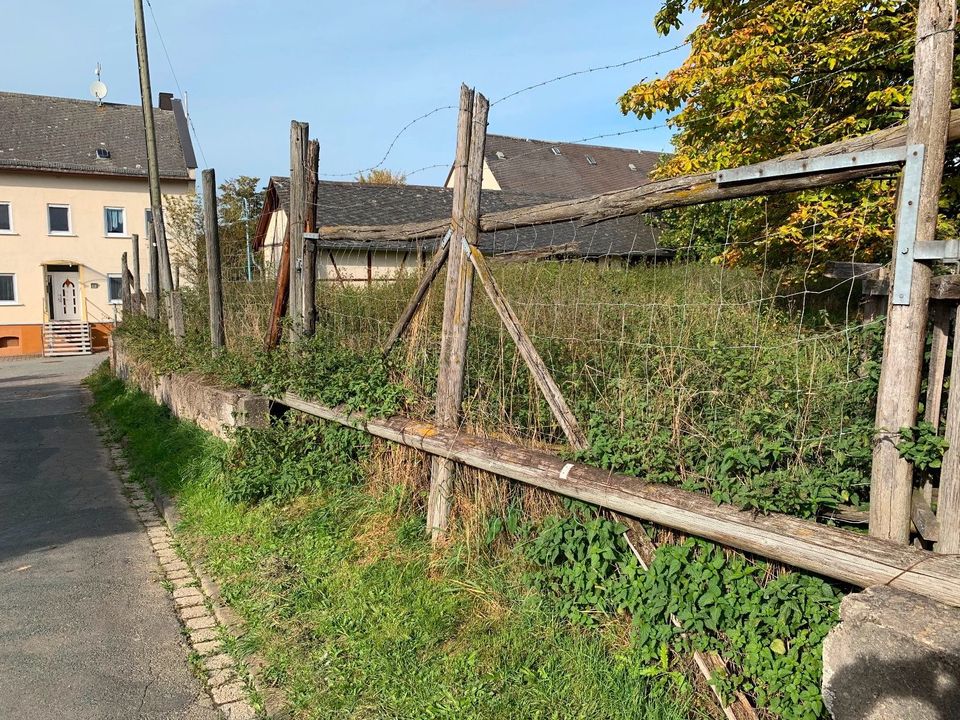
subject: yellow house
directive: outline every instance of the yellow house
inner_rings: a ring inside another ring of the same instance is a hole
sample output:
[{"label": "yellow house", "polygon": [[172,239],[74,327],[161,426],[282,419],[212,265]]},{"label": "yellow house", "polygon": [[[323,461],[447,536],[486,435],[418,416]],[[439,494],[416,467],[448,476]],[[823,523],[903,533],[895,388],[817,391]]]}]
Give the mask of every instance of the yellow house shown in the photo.
[{"label": "yellow house", "polygon": [[[145,226],[150,213],[145,136],[140,106],[0,92],[0,335],[0,356],[87,353],[102,347],[119,314],[121,255],[125,250],[132,259],[132,235],[139,235],[140,272],[146,292],[150,252]],[[194,195],[196,162],[181,102],[164,92],[155,111],[162,195]]]}]

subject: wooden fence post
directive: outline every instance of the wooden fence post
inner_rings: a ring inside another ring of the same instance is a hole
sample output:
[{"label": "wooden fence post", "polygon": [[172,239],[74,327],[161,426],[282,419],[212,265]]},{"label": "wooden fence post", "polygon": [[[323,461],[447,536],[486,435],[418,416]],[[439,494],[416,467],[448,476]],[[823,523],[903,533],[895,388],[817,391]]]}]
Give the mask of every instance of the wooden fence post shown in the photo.
[{"label": "wooden fence post", "polygon": [[[303,269],[303,321],[304,335],[309,337],[314,335],[316,327],[316,277],[317,243],[316,239],[304,240]],[[307,168],[306,219],[305,228],[308,233],[315,233],[319,180],[319,155],[320,149],[318,140],[314,139],[309,141],[307,148]]]},{"label": "wooden fence post", "polygon": [[215,169],[205,169],[202,173],[202,182],[204,217],[209,309],[209,321],[211,344],[214,354],[225,347],[225,336],[219,234]]},{"label": "wooden fence post", "polygon": [[[480,108],[482,115],[481,143],[486,126],[487,104],[485,98],[478,104],[473,91],[464,84],[461,88],[454,176],[454,193],[452,219],[453,234],[448,255],[436,404],[437,424],[442,427],[455,427],[459,424],[466,362],[466,352],[472,301],[473,268],[465,256],[461,242],[472,230],[474,238],[478,233],[480,184],[482,164],[477,169],[470,166],[471,147],[479,119],[475,113]],[[451,503],[451,490],[455,465],[448,459],[433,457],[431,468],[431,480],[427,514],[427,527],[433,539],[437,540],[447,527]]]},{"label": "wooden fence post", "polygon": [[158,248],[156,243],[154,226],[151,220],[147,225],[147,229],[149,256],[149,276],[150,290],[147,300],[147,313],[150,318],[154,320],[159,320],[159,300],[160,296],[159,279],[159,261]]},{"label": "wooden fence post", "polygon": [[121,253],[121,301],[124,320],[128,319],[131,313],[131,291],[129,279],[130,274],[128,267],[128,256],[126,252]]},{"label": "wooden fence post", "polygon": [[142,298],[140,257],[140,239],[138,234],[132,234],[132,253],[131,258],[133,282],[133,302],[132,307],[133,311],[138,313],[143,311]]},{"label": "wooden fence post", "polygon": [[302,271],[304,248],[304,235],[306,216],[307,189],[306,182],[306,156],[309,128],[307,123],[292,120],[290,134],[290,192],[288,225],[290,236],[288,312],[290,323],[290,340],[302,338],[304,327],[303,288],[303,275]]},{"label": "wooden fence post", "polygon": [[[904,544],[909,543],[912,490],[912,465],[898,454],[899,429],[916,424],[925,343],[931,268],[920,262],[913,262],[911,291],[908,305],[893,305],[894,293],[890,294],[882,367],[878,395],[870,497],[870,534]],[[921,177],[915,241],[934,241],[950,113],[952,73],[943,70],[953,66],[953,28],[955,21],[955,3],[938,0],[919,0],[914,66],[914,83],[906,140],[907,146],[921,144],[925,147]],[[906,203],[898,202],[897,226],[902,227]],[[895,253],[905,250],[897,246]]]},{"label": "wooden fence post", "polygon": [[[942,463],[938,503],[937,507],[938,541],[935,546],[935,551],[947,554],[960,554],[960,324],[953,336],[953,353],[951,363],[951,381],[945,425],[945,437],[949,444]],[[960,323],[960,305],[956,310],[957,323]]]}]

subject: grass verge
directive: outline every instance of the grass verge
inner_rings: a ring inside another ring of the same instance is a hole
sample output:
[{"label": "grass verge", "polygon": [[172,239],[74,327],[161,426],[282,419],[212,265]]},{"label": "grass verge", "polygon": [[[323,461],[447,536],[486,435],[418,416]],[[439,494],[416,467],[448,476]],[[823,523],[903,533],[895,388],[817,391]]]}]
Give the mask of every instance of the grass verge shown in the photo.
[{"label": "grass verge", "polygon": [[518,552],[469,557],[454,546],[438,557],[424,539],[423,519],[410,510],[403,487],[377,494],[367,493],[363,480],[327,469],[283,502],[237,503],[236,464],[226,445],[193,426],[176,420],[145,395],[128,390],[103,367],[88,380],[95,397],[94,412],[116,438],[123,438],[133,478],[151,476],[178,501],[183,520],[180,534],[185,546],[220,583],[224,598],[247,620],[248,633],[237,646],[241,652],[256,651],[267,660],[266,680],[284,689],[298,718],[648,718],[652,720],[711,716],[690,687],[674,673],[653,674],[629,641],[629,626],[617,617],[591,629],[574,627],[555,611],[555,605],[520,579],[526,569]]}]

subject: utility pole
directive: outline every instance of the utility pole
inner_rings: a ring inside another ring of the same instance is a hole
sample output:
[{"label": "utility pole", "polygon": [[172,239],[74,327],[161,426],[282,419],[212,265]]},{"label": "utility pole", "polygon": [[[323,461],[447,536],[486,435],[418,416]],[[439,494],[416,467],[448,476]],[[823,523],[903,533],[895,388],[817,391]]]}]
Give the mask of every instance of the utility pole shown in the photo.
[{"label": "utility pole", "polygon": [[[136,38],[142,105],[147,154],[148,176],[153,223],[159,258],[161,288],[166,293],[173,293],[174,288],[168,247],[163,216],[155,124],[153,109],[144,13],[142,0],[134,0]],[[173,335],[178,341],[182,339],[184,332],[182,321],[178,320],[179,313],[173,312],[174,301],[168,297]]]}]

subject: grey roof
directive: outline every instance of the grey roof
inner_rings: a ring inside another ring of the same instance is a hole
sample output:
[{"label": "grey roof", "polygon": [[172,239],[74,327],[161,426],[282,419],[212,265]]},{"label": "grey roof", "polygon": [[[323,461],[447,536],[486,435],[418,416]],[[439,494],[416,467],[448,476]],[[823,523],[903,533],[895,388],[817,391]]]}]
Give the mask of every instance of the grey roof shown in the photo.
[{"label": "grey roof", "polygon": [[[485,233],[481,236],[479,245],[484,254],[534,253],[542,257],[566,257],[597,258],[611,255],[619,257],[671,257],[674,251],[657,248],[656,232],[638,216],[630,216],[582,227],[570,222]],[[321,181],[318,186],[317,225],[378,225],[433,220],[451,215],[453,191],[443,187],[408,185],[380,185],[345,182]],[[481,212],[492,212],[547,202],[552,198],[540,195],[484,190],[481,196]],[[324,247],[339,249],[411,250],[417,247],[416,241],[371,243],[344,241],[326,241]],[[289,178],[275,176],[270,179],[267,193],[274,192],[280,208],[289,208]],[[432,239],[421,244],[427,251],[437,243]],[[270,212],[269,201],[265,206],[265,212]]]},{"label": "grey roof", "polygon": [[526,139],[500,135],[486,135],[485,160],[502,190],[552,196],[560,198],[574,198],[637,186],[649,182],[649,175],[664,154],[658,152],[627,149],[575,143],[565,143]]},{"label": "grey roof", "polygon": [[[94,101],[0,92],[0,168],[104,175],[147,176],[147,164],[145,134],[141,106],[104,103],[101,107]],[[187,179],[191,168],[196,167],[189,135],[181,135],[181,128],[185,128],[180,104],[174,101],[170,110],[154,108],[160,172],[162,178]],[[99,159],[96,152],[99,147],[109,151],[110,158]]]}]

